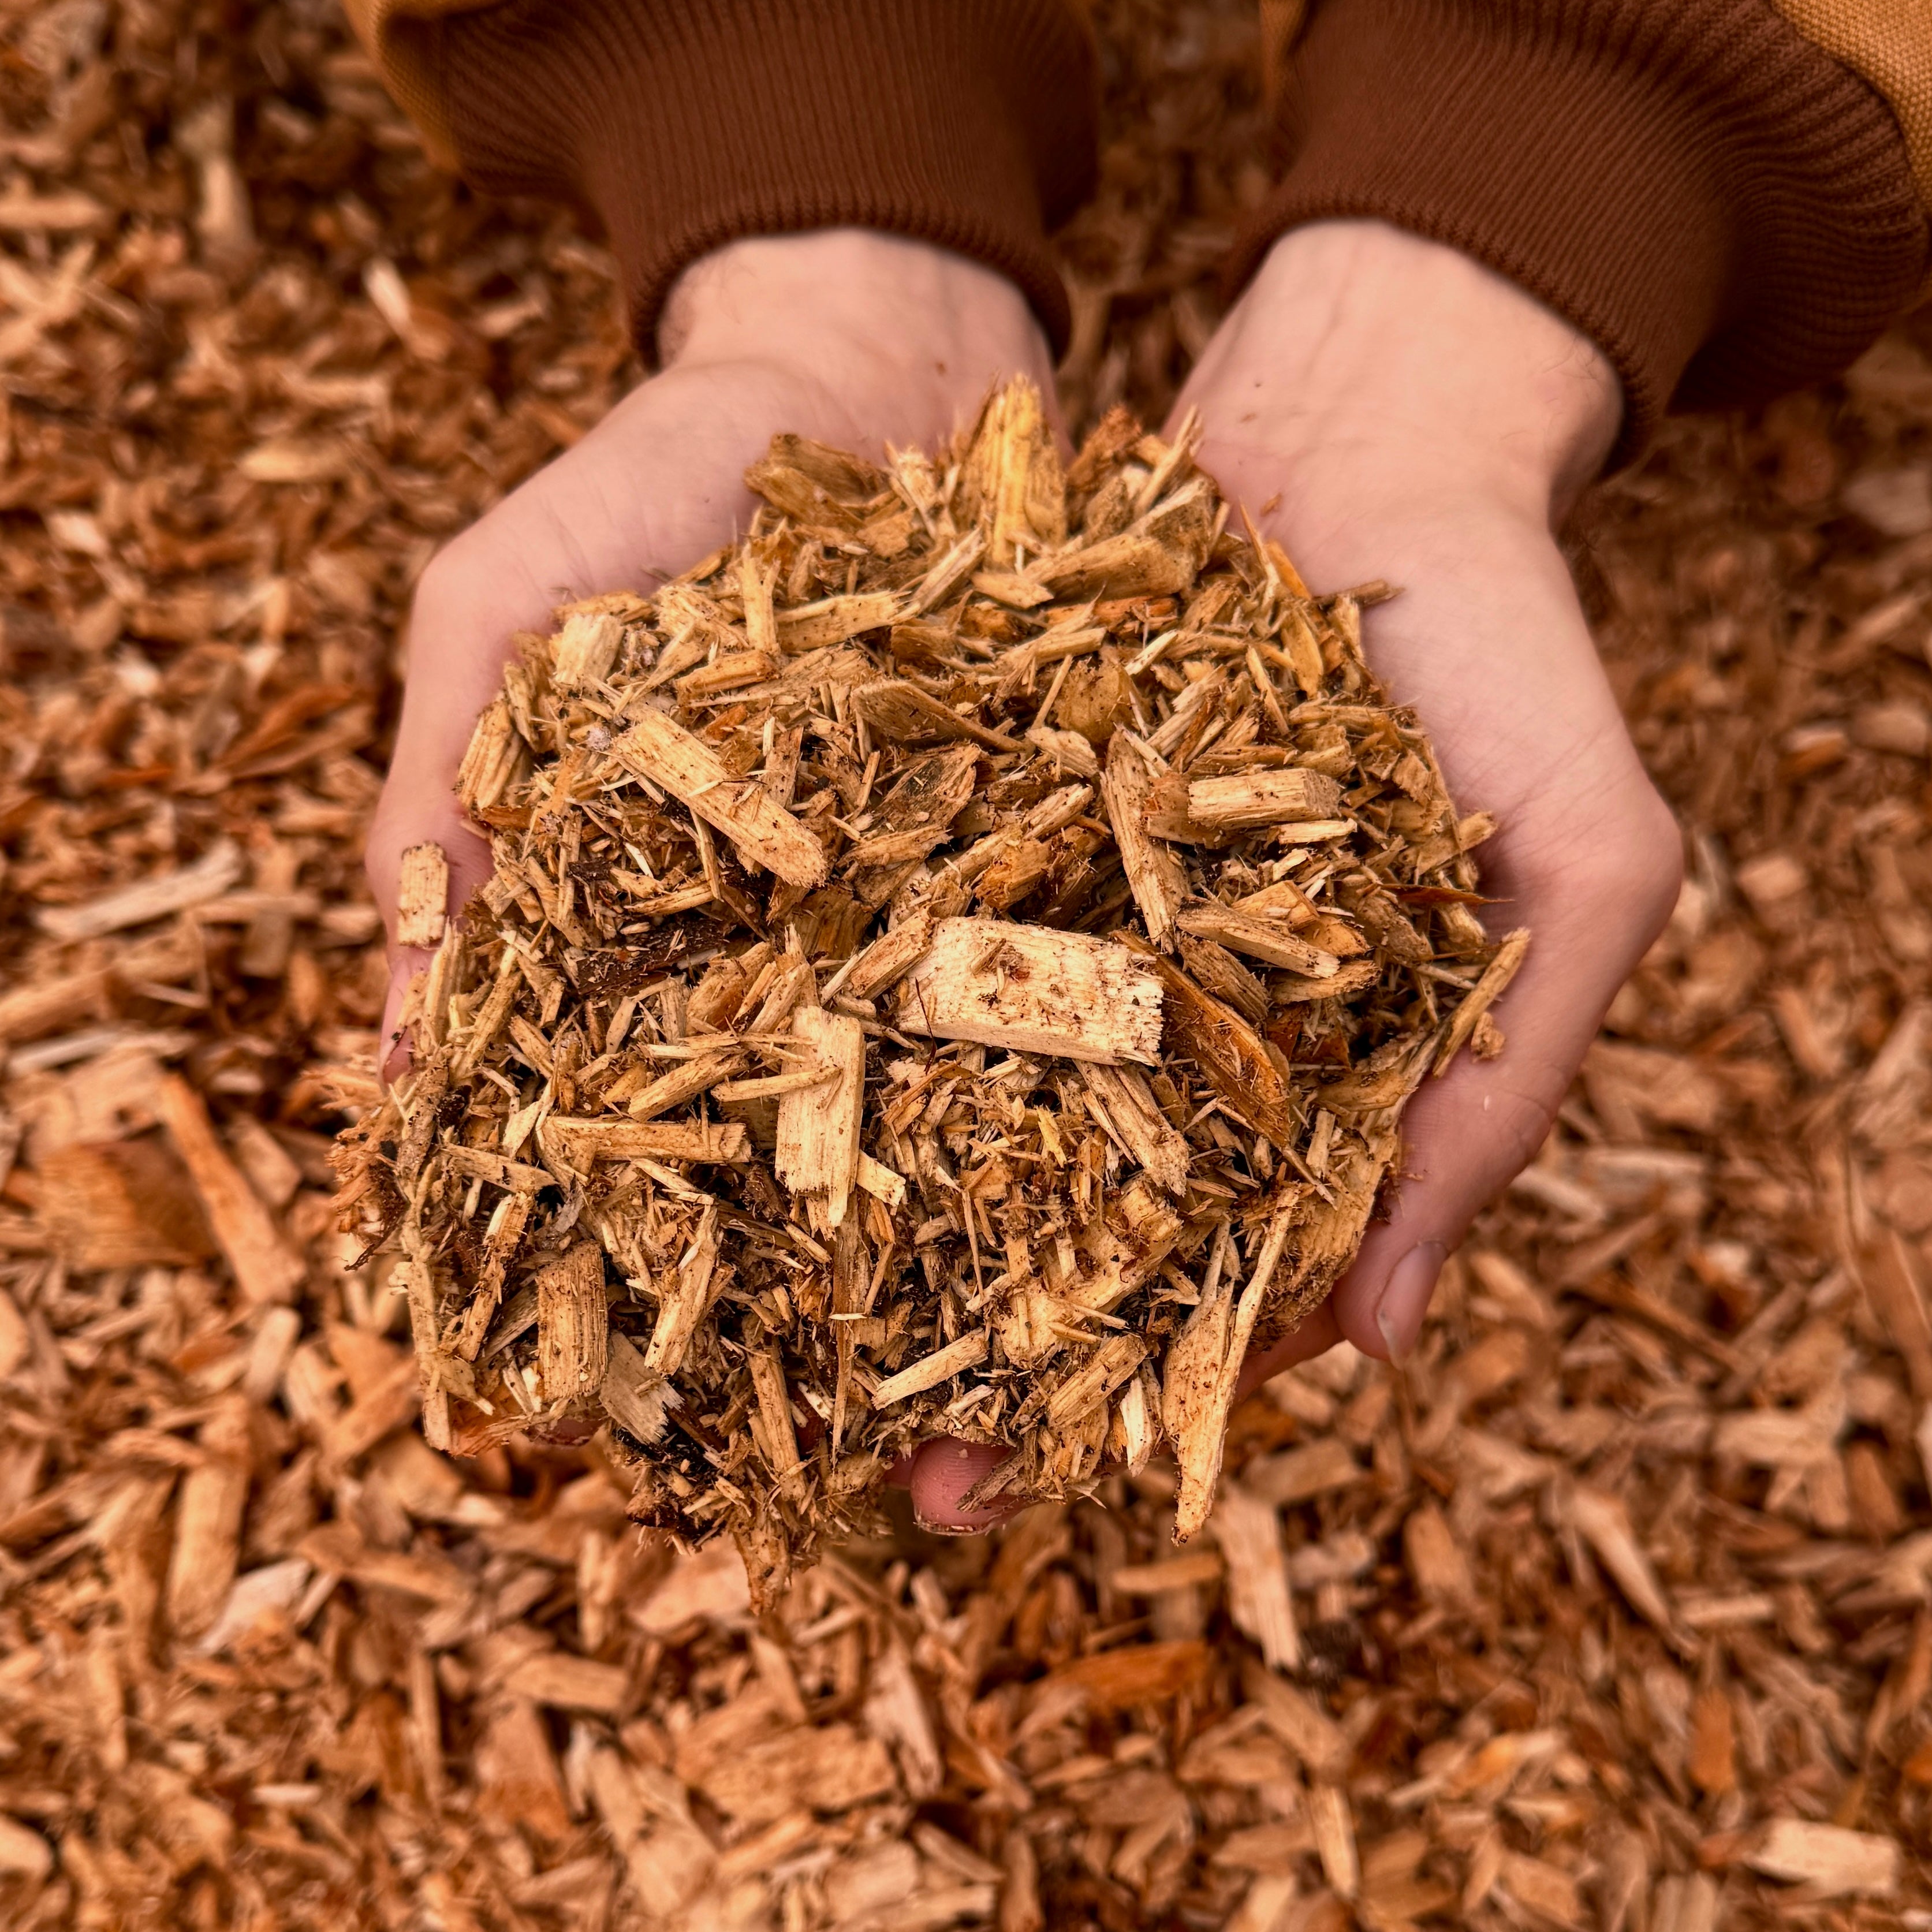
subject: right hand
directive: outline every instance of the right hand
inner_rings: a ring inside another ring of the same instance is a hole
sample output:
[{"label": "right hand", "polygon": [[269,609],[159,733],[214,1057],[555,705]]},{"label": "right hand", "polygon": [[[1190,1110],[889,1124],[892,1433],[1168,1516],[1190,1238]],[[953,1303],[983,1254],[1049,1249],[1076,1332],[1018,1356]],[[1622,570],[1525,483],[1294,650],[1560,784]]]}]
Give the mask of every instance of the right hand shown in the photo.
[{"label": "right hand", "polygon": [[412,606],[406,686],[393,759],[370,831],[365,868],[390,936],[391,984],[382,1022],[382,1072],[393,1078],[408,1064],[409,1043],[397,1024],[407,986],[428,955],[394,945],[399,859],[409,846],[435,841],[448,856],[452,914],[489,876],[488,840],[460,809],[453,788],[477,716],[496,694],[518,631],[548,632],[556,604],[604,592],[651,590],[744,530],[755,505],[742,476],[777,432],[794,432],[880,459],[884,443],[932,448],[972,416],[994,379],[1024,372],[1051,394],[1051,361],[1042,334],[1020,290],[994,271],[925,244],[849,228],[736,242],[688,268],[665,309],[664,370],[640,386],[586,435],[439,552],[422,575]]}]

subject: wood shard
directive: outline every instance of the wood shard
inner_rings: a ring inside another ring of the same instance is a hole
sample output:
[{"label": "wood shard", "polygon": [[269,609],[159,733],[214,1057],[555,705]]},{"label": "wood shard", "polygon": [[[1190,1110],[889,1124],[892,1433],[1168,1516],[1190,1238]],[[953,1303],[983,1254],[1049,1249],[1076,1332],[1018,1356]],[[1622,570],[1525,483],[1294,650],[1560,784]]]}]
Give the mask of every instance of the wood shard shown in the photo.
[{"label": "wood shard", "polygon": [[858,1172],[865,1079],[865,1035],[857,1021],[808,1006],[794,1016],[793,1032],[820,1056],[825,1070],[812,1084],[784,1094],[778,1108],[775,1166],[778,1176],[794,1193],[811,1197],[815,1218],[824,1228],[836,1228],[844,1219]]},{"label": "wood shard", "polygon": [[602,1253],[594,1241],[579,1241],[536,1276],[538,1357],[544,1400],[554,1403],[578,1401],[597,1393],[603,1382],[608,1364],[610,1331],[604,1295]]},{"label": "wood shard", "polygon": [[307,1265],[222,1145],[201,1096],[178,1076],[170,1076],[161,1082],[157,1094],[157,1109],[192,1180],[214,1234],[246,1298],[258,1304],[289,1300],[306,1279]]},{"label": "wood shard", "polygon": [[952,918],[938,922],[930,950],[900,988],[897,1022],[904,1031],[1112,1066],[1127,1060],[1154,1064],[1159,1043],[1160,988],[1146,965],[1123,946],[1084,935],[1019,926],[1009,922]]},{"label": "wood shard", "polygon": [[1186,813],[1192,822],[1212,833],[1249,830],[1296,820],[1318,820],[1336,818],[1342,806],[1342,789],[1335,778],[1316,771],[1292,768],[1229,775],[1192,781],[1186,788]]},{"label": "wood shard", "polygon": [[661,713],[646,710],[610,746],[612,758],[659,785],[729,838],[748,863],[768,869],[788,884],[808,888],[823,884],[830,870],[824,849],[804,826],[755,782],[734,778],[710,748]]},{"label": "wood shard", "polygon": [[448,890],[448,868],[442,847],[432,842],[407,848],[401,856],[398,892],[396,943],[398,946],[430,948],[439,945],[443,936]]},{"label": "wood shard", "polygon": [[943,1383],[985,1360],[989,1345],[987,1331],[980,1328],[963,1336],[878,1384],[871,1397],[874,1408],[883,1408]]}]

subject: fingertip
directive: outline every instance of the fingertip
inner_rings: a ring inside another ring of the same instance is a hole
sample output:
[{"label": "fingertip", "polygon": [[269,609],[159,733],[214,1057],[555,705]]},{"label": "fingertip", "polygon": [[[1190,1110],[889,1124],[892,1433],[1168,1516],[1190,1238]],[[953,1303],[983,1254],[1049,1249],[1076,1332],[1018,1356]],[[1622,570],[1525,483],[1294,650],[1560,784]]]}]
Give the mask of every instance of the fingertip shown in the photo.
[{"label": "fingertip", "polygon": [[1007,1459],[1012,1452],[1002,1445],[943,1440],[923,1444],[914,1453],[908,1484],[916,1519],[922,1528],[944,1534],[977,1534],[998,1526],[1024,1506],[1023,1502],[1001,1500],[979,1509],[963,1509],[961,1501],[977,1483]]}]

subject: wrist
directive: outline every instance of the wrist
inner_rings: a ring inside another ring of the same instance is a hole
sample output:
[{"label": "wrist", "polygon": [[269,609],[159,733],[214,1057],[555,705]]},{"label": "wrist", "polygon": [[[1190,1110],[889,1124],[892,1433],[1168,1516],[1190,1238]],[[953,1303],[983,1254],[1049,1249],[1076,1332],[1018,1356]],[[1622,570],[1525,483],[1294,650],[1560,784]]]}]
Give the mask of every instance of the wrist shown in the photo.
[{"label": "wrist", "polygon": [[904,440],[914,433],[908,415],[950,431],[954,416],[974,406],[994,378],[1024,372],[1051,395],[1052,361],[1045,335],[1024,295],[1011,280],[985,265],[929,244],[860,228],[837,228],[794,235],[750,237],[728,244],[687,267],[671,292],[661,328],[667,370],[748,363],[790,367],[860,405],[887,394],[898,400],[890,422],[853,420],[848,434]]},{"label": "wrist", "polygon": [[1540,520],[1556,521],[1608,455],[1621,422],[1621,391],[1612,368],[1592,341],[1516,285],[1455,250],[1376,221],[1331,221],[1291,231],[1278,240],[1202,360],[1187,392],[1202,411],[1208,440],[1238,470],[1263,453],[1297,494],[1348,482],[1423,500],[1479,492]]}]

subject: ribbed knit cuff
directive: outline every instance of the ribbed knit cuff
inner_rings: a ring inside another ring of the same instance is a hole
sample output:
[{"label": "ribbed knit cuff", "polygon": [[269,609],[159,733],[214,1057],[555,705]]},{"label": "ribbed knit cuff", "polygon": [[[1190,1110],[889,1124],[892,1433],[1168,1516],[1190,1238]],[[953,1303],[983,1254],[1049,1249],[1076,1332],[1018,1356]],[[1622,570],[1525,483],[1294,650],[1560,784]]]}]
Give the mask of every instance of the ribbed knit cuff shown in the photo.
[{"label": "ribbed knit cuff", "polygon": [[511,0],[511,4],[412,26],[434,43],[420,50],[440,80],[446,120],[465,174],[491,191],[572,194],[600,214],[622,264],[634,328],[647,352],[669,289],[690,262],[736,238],[849,225],[877,228],[940,245],[1003,272],[1024,292],[1058,352],[1068,335],[1068,301],[1046,234],[1090,191],[1098,92],[1091,35],[1068,0]]},{"label": "ribbed knit cuff", "polygon": [[1900,129],[1880,96],[1806,40],[1763,0],[1317,0],[1284,102],[1283,130],[1292,158],[1282,185],[1241,238],[1232,274],[1244,281],[1285,230],[1327,218],[1376,218],[1462,250],[1527,288],[1599,344],[1622,377],[1627,413],[1616,461],[1640,450],[1666,407],[1732,406],[1814,380],[1844,366],[1910,302],[1926,268],[1928,233]]}]

